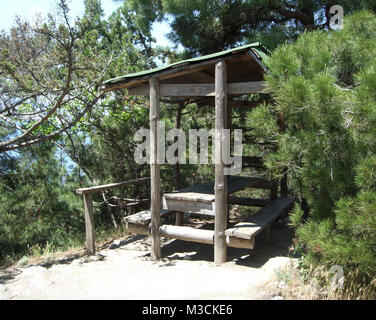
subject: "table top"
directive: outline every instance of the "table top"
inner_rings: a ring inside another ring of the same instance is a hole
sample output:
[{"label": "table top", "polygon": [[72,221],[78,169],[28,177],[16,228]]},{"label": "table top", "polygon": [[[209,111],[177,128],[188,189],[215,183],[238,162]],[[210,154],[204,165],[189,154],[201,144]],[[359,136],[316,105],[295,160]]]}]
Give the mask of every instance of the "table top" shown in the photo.
[{"label": "table top", "polygon": [[[165,199],[180,200],[190,200],[208,202],[213,202],[215,199],[214,185],[214,181],[204,183],[187,187],[174,192],[164,193],[163,196]],[[260,182],[265,181],[265,179],[261,178],[248,177],[242,176],[228,176],[228,193],[231,194],[235,192],[239,191],[252,186]]]}]

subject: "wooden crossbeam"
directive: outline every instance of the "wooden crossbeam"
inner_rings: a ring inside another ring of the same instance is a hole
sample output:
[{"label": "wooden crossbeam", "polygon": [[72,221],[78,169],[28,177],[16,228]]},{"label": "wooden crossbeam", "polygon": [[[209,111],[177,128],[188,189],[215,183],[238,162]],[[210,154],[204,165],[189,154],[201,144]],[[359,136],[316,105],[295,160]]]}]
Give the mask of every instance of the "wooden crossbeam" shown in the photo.
[{"label": "wooden crossbeam", "polygon": [[[214,231],[210,230],[196,229],[191,227],[187,227],[167,225],[162,225],[160,228],[160,235],[164,237],[182,240],[185,241],[195,242],[209,244],[215,244],[214,235]],[[228,236],[225,239],[226,246],[238,248],[253,249],[254,247],[254,239],[245,239]]]},{"label": "wooden crossbeam", "polygon": [[[160,84],[160,96],[187,97],[212,96],[215,96],[215,83],[210,83],[208,84]],[[237,95],[257,93],[267,93],[268,91],[265,81],[252,81],[254,82],[249,82],[227,83],[227,94],[232,95]],[[149,89],[147,85],[141,85],[141,86],[128,89],[128,93],[131,95],[149,95]]]},{"label": "wooden crossbeam", "polygon": [[110,184],[97,186],[90,187],[77,189],[76,192],[78,194],[85,194],[103,191],[121,187],[126,186],[141,184],[151,181],[149,177],[144,177],[146,178],[142,178],[130,180],[123,182]]}]

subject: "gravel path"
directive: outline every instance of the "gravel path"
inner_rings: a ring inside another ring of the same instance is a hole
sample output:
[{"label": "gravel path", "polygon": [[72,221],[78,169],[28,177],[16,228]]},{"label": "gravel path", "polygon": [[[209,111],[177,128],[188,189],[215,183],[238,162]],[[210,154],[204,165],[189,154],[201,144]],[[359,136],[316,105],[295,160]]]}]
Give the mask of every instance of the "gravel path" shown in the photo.
[{"label": "gravel path", "polygon": [[213,265],[213,246],[174,240],[164,242],[162,250],[163,259],[157,263],[149,259],[150,238],[146,237],[134,236],[122,241],[116,249],[100,251],[95,257],[77,259],[68,264],[55,264],[48,268],[37,266],[11,268],[0,272],[0,299],[164,299],[269,299],[278,293],[276,271],[285,269],[292,261],[287,255],[288,248],[291,244],[292,232],[286,225],[273,226],[272,243],[266,243],[262,237],[256,240],[256,249],[251,250],[228,248],[228,262],[220,266]]}]

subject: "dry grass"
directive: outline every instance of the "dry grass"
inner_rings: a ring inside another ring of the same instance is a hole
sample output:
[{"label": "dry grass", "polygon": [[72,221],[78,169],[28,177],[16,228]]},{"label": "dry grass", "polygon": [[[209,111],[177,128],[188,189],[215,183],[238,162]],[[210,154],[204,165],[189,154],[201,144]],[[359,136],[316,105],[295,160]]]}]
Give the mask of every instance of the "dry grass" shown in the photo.
[{"label": "dry grass", "polygon": [[343,282],[343,286],[338,286],[338,282],[333,281],[335,274],[323,267],[314,268],[310,267],[309,269],[300,267],[297,265],[291,265],[286,270],[278,272],[279,284],[278,282],[279,294],[283,299],[290,300],[376,300],[376,279],[367,274],[362,273],[358,270],[350,271],[344,274]]},{"label": "dry grass", "polygon": [[[89,255],[85,245],[79,244],[75,244],[64,250],[50,247],[48,243],[43,248],[37,245],[31,248],[29,254],[22,256],[24,257],[13,256],[15,257],[10,256],[0,264],[0,270],[8,268],[20,266],[25,267],[29,265],[50,265],[58,263],[64,263],[64,261],[68,261]],[[96,238],[96,250],[98,251],[106,248],[115,240],[119,240],[121,241],[126,239],[130,236],[125,231],[124,226],[120,225],[118,228],[105,232],[101,232]]]}]

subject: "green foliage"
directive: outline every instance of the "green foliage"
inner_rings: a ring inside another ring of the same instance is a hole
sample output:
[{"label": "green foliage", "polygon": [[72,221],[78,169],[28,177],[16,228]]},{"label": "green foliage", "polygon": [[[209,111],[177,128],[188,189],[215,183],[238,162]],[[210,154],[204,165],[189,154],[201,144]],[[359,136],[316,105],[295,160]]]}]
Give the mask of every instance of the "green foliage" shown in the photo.
[{"label": "green foliage", "polygon": [[359,165],[355,168],[356,175],[355,178],[355,182],[359,189],[368,190],[373,191],[371,190],[376,190],[376,156],[372,156],[364,159],[360,161]]},{"label": "green foliage", "polygon": [[236,46],[240,43],[260,41],[270,49],[275,48],[286,41],[290,42],[296,39],[298,35],[306,30],[329,30],[329,8],[334,5],[341,5],[346,15],[360,9],[376,10],[375,2],[371,0],[352,1],[348,0],[304,0],[283,1],[269,0],[187,0],[155,0],[151,1],[143,0],[126,0],[123,5],[130,11],[136,13],[136,26],[145,33],[149,32],[153,22],[165,20],[170,24],[172,30],[169,36],[173,43],[181,43],[190,56],[212,53]]},{"label": "green foliage", "polygon": [[[96,183],[116,182],[148,174],[144,167],[136,167],[133,158],[134,145],[133,138],[135,130],[148,125],[148,110],[143,99],[135,97],[129,98],[122,92],[106,95],[97,88],[103,79],[155,66],[149,37],[134,27],[135,16],[120,7],[107,20],[103,20],[103,12],[99,0],[86,0],[84,16],[74,20],[69,18],[66,1],[62,0],[58,3],[58,14],[49,16],[43,23],[36,20],[35,25],[19,20],[9,33],[4,32],[0,36],[1,47],[0,56],[2,101],[1,110],[0,143],[21,135],[27,130],[31,129],[47,111],[54,109],[53,113],[20,141],[27,143],[28,148],[19,149],[16,142],[0,152],[0,260],[6,260],[7,256],[28,255],[55,249],[84,243],[84,226],[82,198],[74,194],[77,188]],[[112,226],[107,207],[103,204],[95,212],[96,230],[106,231]],[[48,139],[44,139],[70,123],[70,128]],[[132,196],[128,190],[119,190],[123,196]],[[95,201],[104,202],[100,194],[93,197]],[[56,103],[60,97],[65,101],[61,104]],[[71,63],[73,68],[69,77],[69,69]],[[68,89],[64,91],[65,83]]]},{"label": "green foliage", "polygon": [[[1,177],[0,192],[0,246],[3,259],[6,254],[27,252],[34,245],[45,245],[48,241],[52,246],[63,247],[69,237],[80,237],[83,232],[83,218],[80,199],[75,195],[71,185],[63,180],[67,175],[62,164],[55,157],[56,150],[46,143],[11,156],[2,156],[2,172],[7,173]],[[9,181],[3,184],[5,178]]]},{"label": "green foliage", "polygon": [[[300,200],[309,204],[309,210],[296,207],[291,217],[293,223],[298,226],[297,233],[301,246],[305,248],[309,261],[341,265],[345,267],[358,268],[363,272],[374,272],[376,261],[375,240],[376,180],[375,123],[376,101],[375,91],[376,87],[375,65],[376,51],[376,16],[369,11],[361,11],[345,18],[344,30],[330,32],[314,31],[301,35],[295,43],[282,45],[274,51],[269,62],[271,72],[266,78],[273,91],[274,102],[268,113],[263,105],[252,112],[252,121],[257,131],[271,141],[277,141],[278,151],[267,156],[267,166],[278,175],[286,170],[289,174],[290,186]],[[278,118],[281,131],[265,129],[266,124],[276,122]]]}]

